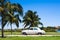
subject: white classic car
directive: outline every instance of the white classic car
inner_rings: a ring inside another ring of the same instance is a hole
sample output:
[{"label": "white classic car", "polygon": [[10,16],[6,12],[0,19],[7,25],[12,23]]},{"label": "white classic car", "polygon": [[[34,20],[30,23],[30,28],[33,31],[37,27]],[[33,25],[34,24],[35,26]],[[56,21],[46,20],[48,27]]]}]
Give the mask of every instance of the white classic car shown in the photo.
[{"label": "white classic car", "polygon": [[40,35],[47,33],[45,31],[40,29],[41,28],[36,27],[32,27],[27,30],[23,30],[22,33],[23,35],[27,35],[28,33],[28,35],[35,34],[42,34]]}]

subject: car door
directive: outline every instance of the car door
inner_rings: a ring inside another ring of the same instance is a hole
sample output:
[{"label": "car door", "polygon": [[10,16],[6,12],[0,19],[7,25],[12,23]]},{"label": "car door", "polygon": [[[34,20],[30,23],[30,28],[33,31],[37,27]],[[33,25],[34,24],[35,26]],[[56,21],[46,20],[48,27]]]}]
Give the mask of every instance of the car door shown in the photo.
[{"label": "car door", "polygon": [[34,32],[33,28],[30,28],[29,30],[29,34],[34,34]]},{"label": "car door", "polygon": [[35,35],[36,34],[38,33],[38,29],[36,28],[33,29]]}]

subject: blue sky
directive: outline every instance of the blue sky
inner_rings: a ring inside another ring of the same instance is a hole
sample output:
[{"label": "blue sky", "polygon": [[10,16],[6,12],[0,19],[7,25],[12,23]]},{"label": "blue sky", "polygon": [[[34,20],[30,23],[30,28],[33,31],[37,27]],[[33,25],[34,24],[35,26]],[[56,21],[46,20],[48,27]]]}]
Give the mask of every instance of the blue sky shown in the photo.
[{"label": "blue sky", "polygon": [[[37,13],[41,19],[40,21],[45,25],[43,26],[60,26],[60,0],[10,0],[11,3],[20,3],[18,4],[22,5],[24,12],[24,13],[28,11],[28,10],[37,11]],[[22,27],[22,24],[21,25]],[[13,26],[14,26],[14,25],[13,24]]]}]

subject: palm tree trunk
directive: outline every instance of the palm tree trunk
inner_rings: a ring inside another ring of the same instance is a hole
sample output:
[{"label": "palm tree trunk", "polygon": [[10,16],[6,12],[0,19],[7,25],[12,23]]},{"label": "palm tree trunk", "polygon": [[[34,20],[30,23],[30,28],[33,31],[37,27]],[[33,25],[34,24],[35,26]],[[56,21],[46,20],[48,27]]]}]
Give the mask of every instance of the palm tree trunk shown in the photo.
[{"label": "palm tree trunk", "polygon": [[[2,31],[1,29],[2,35],[1,33],[3,39],[4,35],[4,30],[3,19],[3,15],[2,18]],[[2,3],[2,8],[4,8],[4,3]],[[2,14],[4,13],[3,11]]]},{"label": "palm tree trunk", "polygon": [[[2,32],[2,39],[4,37],[4,26],[3,26],[3,21],[2,21],[2,29],[1,32]],[[3,19],[2,19],[3,20]]]},{"label": "palm tree trunk", "polygon": [[42,26],[42,31],[44,28],[42,24]]},{"label": "palm tree trunk", "polygon": [[2,38],[4,37],[4,30],[3,29],[4,29],[2,25]]},{"label": "palm tree trunk", "polygon": [[11,26],[11,36],[12,34],[12,24],[10,24]]}]

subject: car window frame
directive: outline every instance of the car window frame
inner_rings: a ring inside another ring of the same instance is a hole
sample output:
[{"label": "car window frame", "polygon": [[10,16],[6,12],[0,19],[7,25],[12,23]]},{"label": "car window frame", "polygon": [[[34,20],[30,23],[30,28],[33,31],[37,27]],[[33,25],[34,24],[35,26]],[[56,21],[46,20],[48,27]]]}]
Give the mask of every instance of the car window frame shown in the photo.
[{"label": "car window frame", "polygon": [[33,30],[39,30],[37,28],[33,28]]},{"label": "car window frame", "polygon": [[33,30],[33,28],[28,29],[31,30]]}]

